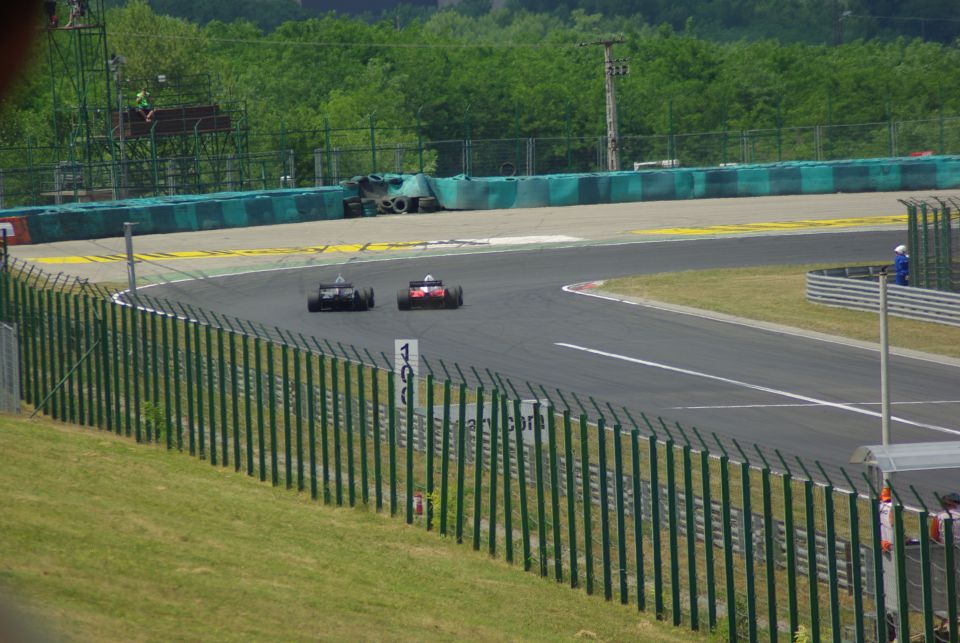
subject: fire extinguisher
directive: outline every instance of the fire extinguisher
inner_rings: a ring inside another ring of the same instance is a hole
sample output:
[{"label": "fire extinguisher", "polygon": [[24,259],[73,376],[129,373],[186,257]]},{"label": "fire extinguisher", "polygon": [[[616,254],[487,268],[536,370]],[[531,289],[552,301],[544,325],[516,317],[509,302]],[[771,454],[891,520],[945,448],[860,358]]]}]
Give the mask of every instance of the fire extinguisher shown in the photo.
[{"label": "fire extinguisher", "polygon": [[414,497],[414,507],[416,515],[420,516],[423,515],[423,495],[419,492],[415,492]]}]

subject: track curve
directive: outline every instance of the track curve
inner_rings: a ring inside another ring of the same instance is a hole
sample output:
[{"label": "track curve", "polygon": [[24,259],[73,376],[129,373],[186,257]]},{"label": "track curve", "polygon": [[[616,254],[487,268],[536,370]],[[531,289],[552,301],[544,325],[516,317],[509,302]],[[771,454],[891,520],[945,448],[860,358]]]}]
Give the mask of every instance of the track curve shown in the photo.
[{"label": "track curve", "polygon": [[[901,231],[842,233],[709,239],[481,254],[460,254],[263,272],[168,284],[149,289],[148,294],[300,333],[390,353],[394,338],[418,338],[423,355],[500,372],[517,383],[527,381],[584,395],[737,438],[780,448],[786,452],[838,466],[846,463],[855,446],[879,443],[879,357],[876,352],[652,309],[590,299],[563,292],[561,287],[574,282],[656,272],[782,264],[872,261],[886,256],[902,235]],[[934,441],[959,439],[960,370],[954,366],[894,356],[892,394],[897,422],[893,423],[894,441]],[[356,285],[376,288],[377,308],[365,313],[311,314],[306,311],[306,294],[321,280],[330,281],[340,272]],[[427,272],[464,288],[464,308],[454,310],[398,312],[394,292]],[[958,486],[960,475],[937,483]]]}]

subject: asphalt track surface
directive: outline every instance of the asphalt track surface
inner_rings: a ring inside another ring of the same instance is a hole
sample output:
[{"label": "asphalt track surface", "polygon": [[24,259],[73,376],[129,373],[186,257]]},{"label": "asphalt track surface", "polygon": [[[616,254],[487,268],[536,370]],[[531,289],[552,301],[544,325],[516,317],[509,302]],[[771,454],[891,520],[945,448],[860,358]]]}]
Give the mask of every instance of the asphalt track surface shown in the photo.
[{"label": "asphalt track surface", "polygon": [[[563,285],[620,276],[697,269],[831,262],[841,265],[884,257],[903,238],[900,231],[861,232],[689,240],[396,259],[260,272],[154,286],[144,293],[276,327],[391,355],[395,338],[419,338],[421,353],[435,365],[441,360],[492,370],[510,378],[519,387],[526,381],[612,404],[739,440],[746,447],[755,443],[824,464],[832,471],[844,464],[853,475],[859,471],[846,463],[856,446],[880,443],[879,353],[875,350],[568,293]],[[894,442],[960,440],[960,368],[953,364],[893,355],[891,359]],[[331,281],[340,273],[357,285],[374,287],[377,306],[366,313],[307,313],[306,297],[319,281]],[[396,305],[396,290],[428,273],[464,288],[465,305],[457,310],[400,312]],[[916,484],[922,493],[960,487],[960,475],[941,471],[934,482],[921,475],[904,475],[900,480]]]}]

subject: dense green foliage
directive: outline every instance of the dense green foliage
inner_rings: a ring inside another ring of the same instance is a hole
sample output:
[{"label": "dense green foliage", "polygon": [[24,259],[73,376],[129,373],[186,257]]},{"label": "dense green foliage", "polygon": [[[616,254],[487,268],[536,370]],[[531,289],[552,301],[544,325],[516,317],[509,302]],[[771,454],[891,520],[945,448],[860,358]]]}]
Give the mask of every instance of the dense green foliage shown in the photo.
[{"label": "dense green foliage", "polygon": [[[855,41],[839,46],[780,43],[774,40],[716,42],[664,25],[654,28],[638,20],[615,20],[576,9],[565,21],[560,15],[503,9],[472,17],[449,9],[398,27],[393,20],[367,21],[333,14],[284,23],[268,34],[249,21],[195,23],[155,13],[144,0],[134,0],[107,13],[109,48],[126,57],[126,77],[207,73],[215,78],[216,101],[239,101],[247,106],[252,149],[277,149],[275,139],[258,138],[262,132],[301,131],[304,146],[322,147],[325,122],[336,130],[335,145],[368,142],[373,113],[379,142],[412,139],[418,112],[425,140],[499,138],[603,134],[604,130],[602,46],[577,46],[608,34],[615,25],[626,40],[613,48],[616,56],[630,58],[630,74],[617,81],[622,135],[729,130],[834,123],[880,122],[960,114],[960,48],[917,39]],[[27,135],[37,144],[52,144],[50,81],[41,41],[35,66],[27,71],[17,92],[6,98],[0,120],[0,147],[22,145]]]}]

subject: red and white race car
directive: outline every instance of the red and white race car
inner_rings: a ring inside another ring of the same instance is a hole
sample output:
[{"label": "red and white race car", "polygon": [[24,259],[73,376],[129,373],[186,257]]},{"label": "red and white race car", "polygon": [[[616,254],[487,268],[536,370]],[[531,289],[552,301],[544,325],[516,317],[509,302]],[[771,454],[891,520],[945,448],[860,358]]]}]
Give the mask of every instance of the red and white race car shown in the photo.
[{"label": "red and white race car", "polygon": [[463,304],[463,291],[461,286],[445,286],[441,280],[435,279],[429,274],[421,281],[411,281],[408,288],[398,291],[397,300],[399,310],[410,310],[416,308],[444,308],[455,309]]}]

